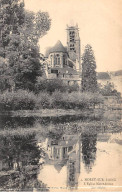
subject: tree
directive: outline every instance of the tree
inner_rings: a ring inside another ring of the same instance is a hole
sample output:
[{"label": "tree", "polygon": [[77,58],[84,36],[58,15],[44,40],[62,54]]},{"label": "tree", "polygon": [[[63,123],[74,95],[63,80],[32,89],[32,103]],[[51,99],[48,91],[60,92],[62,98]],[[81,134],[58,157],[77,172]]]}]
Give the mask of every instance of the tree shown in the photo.
[{"label": "tree", "polygon": [[7,74],[7,70],[9,70],[8,67],[8,60],[7,60],[2,57],[0,57],[0,87],[1,91],[3,91],[10,88],[12,84],[11,81],[12,83],[11,79]]},{"label": "tree", "polygon": [[104,96],[117,96],[119,99],[121,97],[121,93],[116,90],[113,83],[109,82],[107,82],[106,85],[102,86],[99,87],[99,92]]},{"label": "tree", "polygon": [[21,88],[26,89],[33,90],[36,82],[37,76],[41,75],[40,66],[41,68],[40,60],[40,56],[38,42],[40,38],[41,37],[45,35],[50,28],[50,24],[51,22],[48,13],[39,11],[39,12],[35,14],[35,13],[27,11],[24,8],[24,3],[20,0],[0,0],[0,14],[1,18],[0,23],[0,56],[8,60],[9,67],[8,65],[6,72],[4,74],[12,79],[15,87],[16,89]]},{"label": "tree", "polygon": [[86,45],[84,53],[82,57],[82,61],[83,59],[82,64],[82,91],[86,91],[95,92],[97,91],[97,78],[95,68],[96,70],[96,62],[95,60],[94,53],[91,46],[90,45]]},{"label": "tree", "polygon": [[0,56],[3,56],[5,58],[6,45],[7,46],[8,46],[10,39],[9,35],[19,33],[18,25],[19,26],[21,27],[23,25],[25,16],[24,9],[24,4],[19,0],[0,0]]}]

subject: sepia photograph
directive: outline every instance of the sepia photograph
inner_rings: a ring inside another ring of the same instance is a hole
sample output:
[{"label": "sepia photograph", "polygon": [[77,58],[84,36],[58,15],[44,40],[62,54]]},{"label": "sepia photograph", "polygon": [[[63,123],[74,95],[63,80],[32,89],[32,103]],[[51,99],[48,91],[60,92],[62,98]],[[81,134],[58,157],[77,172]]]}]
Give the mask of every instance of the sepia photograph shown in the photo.
[{"label": "sepia photograph", "polygon": [[122,83],[122,0],[14,0],[0,0],[0,192],[109,192],[122,192]]}]

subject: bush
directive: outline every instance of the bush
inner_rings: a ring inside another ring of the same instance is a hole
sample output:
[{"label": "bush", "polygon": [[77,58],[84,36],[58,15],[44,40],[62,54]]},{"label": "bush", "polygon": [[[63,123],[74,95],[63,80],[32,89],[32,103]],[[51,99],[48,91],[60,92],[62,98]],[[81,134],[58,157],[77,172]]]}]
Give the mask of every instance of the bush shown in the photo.
[{"label": "bush", "polygon": [[42,79],[41,79],[37,82],[36,87],[36,93],[39,93],[41,91],[45,91],[51,94],[55,91],[58,90],[62,91],[60,92],[65,92],[67,89],[67,85],[62,82],[64,81],[57,79],[50,80]]},{"label": "bush", "polygon": [[107,84],[102,87],[101,86],[99,90],[100,92],[103,96],[117,96],[119,99],[121,97],[121,93],[116,90],[113,83],[108,82]]},{"label": "bush", "polygon": [[67,87],[69,93],[76,91],[80,90],[79,89],[79,85],[76,83],[77,84],[69,85]]},{"label": "bush", "polygon": [[44,93],[39,93],[37,97],[37,101],[36,106],[37,109],[41,109],[50,108],[52,104],[52,100],[51,102],[52,99],[50,95],[46,92],[42,92]]},{"label": "bush", "polygon": [[87,93],[75,92],[70,93],[66,92],[67,93],[62,93],[58,91],[55,91],[52,95],[52,101],[53,107],[60,108],[69,109],[80,108],[78,109],[88,108],[90,108],[88,107],[92,105],[92,106],[98,104],[103,103],[103,98],[100,94],[94,93],[89,93],[91,92]]},{"label": "bush", "polygon": [[46,91],[47,87],[47,80],[45,79],[39,78],[35,86],[35,93],[37,93],[37,94],[41,92],[39,91]]},{"label": "bush", "polygon": [[87,93],[76,92],[72,92],[70,93],[66,92],[56,91],[51,95],[47,92],[41,92],[37,95],[35,95],[31,92],[26,91],[22,90],[19,90],[15,92],[5,92],[5,93],[0,95],[0,106],[1,110],[31,110],[35,108],[36,109],[45,109],[56,108],[69,109],[73,109],[77,108],[79,109],[88,108],[91,106],[95,106],[96,104],[103,103],[103,98],[100,94],[87,92]]},{"label": "bush", "polygon": [[9,92],[7,91],[0,95],[0,106],[1,110],[25,110],[23,109],[27,110],[30,109],[30,110],[34,109],[36,102],[36,96],[31,92],[30,92],[23,90],[19,90],[15,92]]},{"label": "bush", "polygon": [[58,91],[55,91],[52,95],[52,107],[55,108],[56,107],[57,108],[61,108],[62,107],[63,93],[61,93],[61,92],[57,90]]},{"label": "bush", "polygon": [[45,91],[51,94],[56,91],[64,92],[68,92],[67,91],[71,93],[71,92],[76,91],[80,90],[79,89],[79,88],[78,84],[69,85],[63,82],[62,80],[58,79],[49,80],[45,79],[38,79],[38,81],[36,85],[36,89],[35,91],[37,94],[41,91]]}]

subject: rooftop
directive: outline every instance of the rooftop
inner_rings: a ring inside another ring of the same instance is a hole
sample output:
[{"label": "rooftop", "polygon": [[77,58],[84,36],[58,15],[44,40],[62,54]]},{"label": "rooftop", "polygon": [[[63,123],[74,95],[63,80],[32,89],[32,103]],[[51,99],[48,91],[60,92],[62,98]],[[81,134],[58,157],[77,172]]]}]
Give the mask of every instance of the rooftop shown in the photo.
[{"label": "rooftop", "polygon": [[48,57],[50,53],[56,52],[60,52],[67,53],[67,51],[66,46],[65,48],[59,39],[56,44],[52,47],[48,47],[46,51],[45,56]]}]

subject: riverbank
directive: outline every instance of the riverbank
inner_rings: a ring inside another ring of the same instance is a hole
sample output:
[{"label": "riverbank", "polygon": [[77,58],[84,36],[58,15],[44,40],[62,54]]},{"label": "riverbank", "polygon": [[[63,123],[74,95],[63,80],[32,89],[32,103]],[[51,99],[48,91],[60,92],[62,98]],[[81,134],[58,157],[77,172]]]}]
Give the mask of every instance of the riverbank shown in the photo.
[{"label": "riverbank", "polygon": [[39,117],[52,117],[69,116],[88,116],[92,114],[94,115],[98,115],[98,116],[102,114],[103,113],[103,109],[99,108],[101,109],[95,108],[97,109],[78,110],[80,109],[66,109],[68,110],[62,109],[48,109],[32,110],[25,110],[11,111],[7,111],[1,112],[0,116],[1,115],[8,115],[14,117],[18,117],[16,116],[23,117],[28,117],[32,116]]},{"label": "riverbank", "polygon": [[0,118],[1,122],[0,129],[0,136],[5,136],[3,137],[10,136],[23,136],[37,133],[37,138],[39,141],[42,136],[45,138],[48,136],[51,137],[60,137],[60,135],[64,134],[64,133],[68,135],[71,134],[77,134],[78,132],[83,133],[89,134],[94,134],[100,132],[104,133],[107,132],[111,132],[109,133],[116,132],[121,132],[121,121],[122,111],[114,110],[105,111],[100,109],[96,109],[95,111],[91,110],[82,112],[77,110],[73,110],[69,113],[64,110],[59,110],[56,112],[57,111],[53,109],[51,113],[47,108],[47,110],[39,111],[21,111],[10,112],[2,114]]}]

